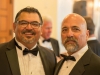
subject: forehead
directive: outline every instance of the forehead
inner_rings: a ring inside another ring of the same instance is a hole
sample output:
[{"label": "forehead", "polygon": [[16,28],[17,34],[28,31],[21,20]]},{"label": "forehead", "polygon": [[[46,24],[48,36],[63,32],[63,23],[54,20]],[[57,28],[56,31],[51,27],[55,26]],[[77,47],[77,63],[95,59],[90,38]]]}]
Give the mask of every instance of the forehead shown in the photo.
[{"label": "forehead", "polygon": [[45,21],[43,24],[43,26],[52,26],[52,22],[50,21]]},{"label": "forehead", "polygon": [[62,23],[62,27],[63,27],[67,26],[65,27],[71,26],[69,27],[74,26],[75,26],[79,27],[83,25],[84,23],[84,22],[81,18],[77,17],[67,17],[69,18],[65,18]]},{"label": "forehead", "polygon": [[36,13],[31,13],[23,12],[19,15],[18,19],[21,20],[34,21],[40,21],[39,15]]}]

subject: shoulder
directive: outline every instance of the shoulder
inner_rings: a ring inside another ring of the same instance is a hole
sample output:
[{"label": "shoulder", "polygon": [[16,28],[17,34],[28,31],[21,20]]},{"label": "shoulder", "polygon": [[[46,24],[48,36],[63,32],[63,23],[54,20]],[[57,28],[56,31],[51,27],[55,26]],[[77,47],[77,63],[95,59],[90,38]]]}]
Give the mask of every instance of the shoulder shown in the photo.
[{"label": "shoulder", "polygon": [[55,57],[55,55],[54,51],[51,50],[45,47],[38,45],[39,51],[41,53],[47,56]]},{"label": "shoulder", "polygon": [[98,40],[90,40],[92,41],[88,41],[86,42],[90,45],[94,45],[95,46],[100,45],[100,42],[99,44]]},{"label": "shoulder", "polygon": [[6,43],[2,43],[0,44],[0,48],[1,48],[7,45],[8,43],[7,41]]},{"label": "shoulder", "polygon": [[91,57],[91,59],[96,61],[97,60],[100,64],[100,57],[94,53],[93,53]]},{"label": "shoulder", "polygon": [[58,40],[54,38],[50,38],[51,41],[59,43],[58,42]]},{"label": "shoulder", "polygon": [[51,50],[45,47],[43,47],[39,45],[38,46],[40,54],[41,55],[45,56],[46,58],[52,60],[56,60],[56,56],[54,52],[54,51]]},{"label": "shoulder", "polygon": [[[90,66],[93,67],[94,71],[95,71],[95,68],[97,72],[99,72],[100,73],[99,67],[100,68],[100,57],[94,53],[92,54],[92,56],[91,55]],[[97,68],[97,69],[96,68]]]},{"label": "shoulder", "polygon": [[54,38],[50,38],[50,40],[54,40],[56,41],[58,40]]},{"label": "shoulder", "polygon": [[53,51],[45,47],[38,45],[39,49],[43,51],[44,52],[49,53],[53,53]]},{"label": "shoulder", "polygon": [[14,44],[14,40],[13,39],[8,42],[2,43],[0,45],[0,49],[4,50],[2,49],[6,49],[9,48],[7,49],[15,47]]},{"label": "shoulder", "polygon": [[100,57],[93,52],[90,48],[89,46],[89,48],[84,54],[81,58],[83,62],[90,61],[90,62],[94,62],[98,61],[100,64]]}]

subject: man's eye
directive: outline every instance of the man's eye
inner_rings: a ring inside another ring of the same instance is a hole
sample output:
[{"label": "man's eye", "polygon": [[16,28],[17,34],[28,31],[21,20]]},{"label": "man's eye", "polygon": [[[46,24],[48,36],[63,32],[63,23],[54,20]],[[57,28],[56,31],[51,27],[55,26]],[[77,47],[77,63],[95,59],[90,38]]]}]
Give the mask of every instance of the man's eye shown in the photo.
[{"label": "man's eye", "polygon": [[81,31],[77,28],[73,28],[73,31]]},{"label": "man's eye", "polygon": [[65,32],[67,32],[67,29],[62,29],[63,34]]},{"label": "man's eye", "polygon": [[38,23],[31,23],[34,25],[38,25]]},{"label": "man's eye", "polygon": [[63,29],[63,31],[67,31],[67,29]]},{"label": "man's eye", "polygon": [[19,22],[20,25],[24,25],[28,23],[26,22]]},{"label": "man's eye", "polygon": [[19,23],[22,24],[28,24],[25,22],[21,22],[23,23]]},{"label": "man's eye", "polygon": [[31,23],[34,25],[38,25],[38,23]]}]

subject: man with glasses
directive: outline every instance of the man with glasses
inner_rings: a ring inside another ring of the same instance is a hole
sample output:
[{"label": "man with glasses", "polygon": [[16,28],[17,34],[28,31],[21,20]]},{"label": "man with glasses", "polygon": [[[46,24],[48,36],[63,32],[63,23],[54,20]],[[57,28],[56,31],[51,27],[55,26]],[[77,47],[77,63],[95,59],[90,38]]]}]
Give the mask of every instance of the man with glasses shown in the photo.
[{"label": "man with glasses", "polygon": [[32,7],[27,7],[23,9],[18,12],[15,18],[15,21],[13,27],[15,35],[15,39],[14,37],[11,41],[0,45],[0,66],[1,70],[0,71],[0,75],[53,75],[56,63],[56,57],[53,51],[50,50],[45,48],[38,45],[37,42],[38,41],[41,34],[41,31],[42,19],[41,15],[37,9]]}]

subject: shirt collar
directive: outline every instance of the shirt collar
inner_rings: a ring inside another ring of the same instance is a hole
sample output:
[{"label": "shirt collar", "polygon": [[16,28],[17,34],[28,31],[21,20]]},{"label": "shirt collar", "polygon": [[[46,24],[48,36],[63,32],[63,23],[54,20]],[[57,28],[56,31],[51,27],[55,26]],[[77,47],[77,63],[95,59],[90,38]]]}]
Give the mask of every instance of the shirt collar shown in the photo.
[{"label": "shirt collar", "polygon": [[88,38],[88,41],[92,40],[96,40],[96,37],[92,37]]},{"label": "shirt collar", "polygon": [[[26,47],[15,38],[15,40],[20,47],[22,47],[22,50],[26,49],[25,48],[29,49]],[[30,49],[34,49],[37,45],[37,42],[35,45],[36,46],[34,46]]]},{"label": "shirt collar", "polygon": [[39,41],[41,41],[41,43],[44,39],[41,35]]},{"label": "shirt collar", "polygon": [[[85,45],[83,48],[76,52],[71,55],[72,56],[74,56],[76,60],[79,60],[84,54],[88,49],[88,45]],[[67,55],[68,55],[68,54],[67,53]]]}]

